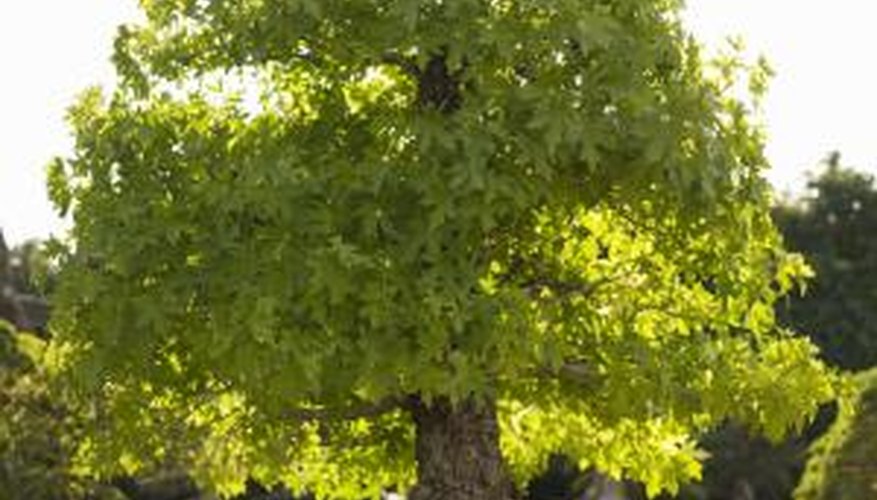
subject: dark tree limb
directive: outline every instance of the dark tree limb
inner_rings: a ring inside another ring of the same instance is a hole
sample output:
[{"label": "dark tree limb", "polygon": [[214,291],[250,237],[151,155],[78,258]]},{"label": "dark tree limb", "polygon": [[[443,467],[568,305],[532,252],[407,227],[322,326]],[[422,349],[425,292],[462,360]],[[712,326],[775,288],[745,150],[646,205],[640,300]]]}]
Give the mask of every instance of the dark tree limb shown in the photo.
[{"label": "dark tree limb", "polygon": [[418,81],[420,80],[422,73],[414,58],[407,57],[395,52],[387,52],[381,56],[381,62],[385,64],[395,66],[401,69],[404,73]]},{"label": "dark tree limb", "polygon": [[574,295],[578,295],[586,298],[594,295],[597,291],[605,286],[625,277],[631,273],[625,272],[606,276],[600,278],[592,281],[581,279],[566,280],[545,276],[537,276],[523,282],[519,285],[526,293],[532,297],[538,297],[541,291],[547,290],[560,297],[568,297]]},{"label": "dark tree limb", "polygon": [[576,294],[584,296],[591,296],[599,286],[601,282],[573,281],[560,280],[546,277],[538,277],[524,282],[520,285],[526,293],[533,297],[537,297],[542,290],[547,290],[557,295],[565,297]]},{"label": "dark tree limb", "polygon": [[440,53],[432,56],[420,73],[418,81],[418,90],[417,103],[422,108],[431,108],[446,114],[452,113],[460,108],[462,103],[461,80],[463,69],[452,73],[447,64],[447,55]]},{"label": "dark tree limb", "polygon": [[568,360],[557,367],[541,366],[536,367],[532,372],[535,376],[543,378],[557,379],[579,385],[587,385],[594,382],[596,374],[584,360]]}]

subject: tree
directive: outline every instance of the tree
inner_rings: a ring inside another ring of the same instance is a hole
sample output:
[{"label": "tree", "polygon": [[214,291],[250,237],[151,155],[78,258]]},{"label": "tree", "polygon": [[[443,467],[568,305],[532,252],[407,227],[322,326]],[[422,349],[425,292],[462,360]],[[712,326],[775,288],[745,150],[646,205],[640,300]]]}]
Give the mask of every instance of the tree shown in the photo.
[{"label": "tree", "polygon": [[791,248],[806,255],[816,272],[816,277],[803,297],[780,303],[780,315],[819,345],[826,360],[832,364],[846,369],[859,370],[874,366],[877,362],[877,295],[873,278],[877,273],[877,240],[872,236],[877,228],[877,192],[874,188],[872,176],[840,165],[840,154],[834,153],[825,160],[824,170],[809,183],[813,196],[800,201],[779,206],[775,213],[777,223]]},{"label": "tree", "polygon": [[[36,362],[44,349],[45,341],[33,333],[45,333],[44,327],[47,307],[42,299],[32,294],[37,290],[37,274],[42,268],[48,276],[50,270],[36,242],[28,242],[9,249],[0,230],[0,466],[0,488],[5,498],[11,500],[41,498],[65,499],[80,498],[109,499],[113,497],[101,487],[73,473],[70,466],[78,427],[75,420],[65,409],[63,403],[51,395],[47,378]],[[30,333],[20,328],[33,329]]]},{"label": "tree", "polygon": [[22,345],[35,349],[42,345],[39,338],[16,330],[13,325],[0,318],[0,465],[0,491],[4,491],[4,497],[13,500],[37,498],[83,498],[87,492],[91,493],[89,485],[72,474],[69,467],[72,448],[70,441],[74,436],[74,428],[59,402],[50,396],[46,377],[30,361]]},{"label": "tree", "polygon": [[45,337],[46,333],[45,328],[48,321],[48,305],[41,295],[52,288],[54,277],[49,260],[36,241],[28,241],[11,249],[7,246],[1,230],[0,233],[0,319],[6,319],[19,329],[33,332]]},{"label": "tree", "polygon": [[677,1],[285,0],[203,2],[144,0],[147,24],[119,29],[114,60],[122,81],[110,96],[88,90],[69,113],[78,144],[72,157],[51,163],[49,192],[62,214],[72,209],[75,226],[66,242],[54,245],[63,267],[55,299],[53,366],[100,421],[79,458],[104,474],[137,471],[177,454],[202,482],[228,493],[242,490],[246,477],[333,497],[376,496],[382,488],[410,489],[410,499],[508,499],[558,451],[609,474],[643,480],[652,494],[698,476],[700,463],[691,434],[732,416],[776,436],[806,420],[818,403],[834,398],[839,381],[814,356],[814,346],[776,327],[770,306],[807,272],[801,259],[783,251],[769,217],[760,131],[750,124],[748,106],[727,95],[739,75],[748,75],[756,93],[764,86],[765,67],[744,65],[732,55],[708,64],[679,25]]},{"label": "tree", "polygon": [[788,437],[781,442],[771,441],[753,434],[740,426],[729,423],[704,435],[699,442],[709,456],[704,465],[703,474],[700,482],[682,488],[677,498],[681,500],[743,500],[747,499],[784,500],[791,498],[803,470],[809,440],[809,430]]}]

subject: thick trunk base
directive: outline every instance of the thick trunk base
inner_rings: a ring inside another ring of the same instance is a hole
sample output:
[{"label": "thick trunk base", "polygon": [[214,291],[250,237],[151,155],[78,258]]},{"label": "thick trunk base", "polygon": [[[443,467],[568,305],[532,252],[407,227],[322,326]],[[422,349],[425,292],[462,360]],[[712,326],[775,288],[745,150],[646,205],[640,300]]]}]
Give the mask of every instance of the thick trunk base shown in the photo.
[{"label": "thick trunk base", "polygon": [[478,404],[471,400],[459,403],[455,408],[447,399],[436,399],[429,406],[419,400],[413,402],[412,413],[416,428],[415,454],[417,462],[418,484],[410,493],[409,500],[516,500],[518,496],[504,466],[499,447],[499,431],[494,406],[486,403]]}]

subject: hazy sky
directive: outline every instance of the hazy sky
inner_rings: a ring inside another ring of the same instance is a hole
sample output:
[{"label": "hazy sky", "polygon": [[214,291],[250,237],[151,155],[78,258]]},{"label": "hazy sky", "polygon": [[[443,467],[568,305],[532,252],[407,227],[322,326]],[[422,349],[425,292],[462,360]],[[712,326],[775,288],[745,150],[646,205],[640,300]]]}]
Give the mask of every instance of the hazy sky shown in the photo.
[{"label": "hazy sky", "polygon": [[72,142],[63,119],[66,109],[80,90],[95,83],[110,84],[113,78],[113,69],[108,61],[117,24],[137,16],[136,2],[132,0],[8,0],[0,2],[0,129],[0,226],[9,241],[18,242],[31,237],[44,237],[61,226],[46,198],[44,186],[44,167],[51,157],[70,150]]},{"label": "hazy sky", "polygon": [[[751,52],[766,54],[777,71],[765,107],[769,136],[768,155],[774,166],[770,178],[780,190],[800,189],[804,182],[803,172],[816,164],[830,149],[842,151],[844,163],[874,170],[877,165],[877,137],[872,122],[877,115],[877,68],[871,57],[877,45],[877,2],[858,0],[799,0],[792,2],[753,0],[689,0],[688,22],[700,38],[714,45],[728,35],[743,35]],[[17,243],[28,237],[43,237],[62,227],[46,201],[43,178],[44,166],[52,155],[69,151],[71,141],[63,122],[64,111],[79,90],[93,83],[111,84],[113,75],[108,59],[116,24],[136,17],[135,0],[30,0],[3,2],[0,6],[0,117],[0,225],[9,240]]]}]

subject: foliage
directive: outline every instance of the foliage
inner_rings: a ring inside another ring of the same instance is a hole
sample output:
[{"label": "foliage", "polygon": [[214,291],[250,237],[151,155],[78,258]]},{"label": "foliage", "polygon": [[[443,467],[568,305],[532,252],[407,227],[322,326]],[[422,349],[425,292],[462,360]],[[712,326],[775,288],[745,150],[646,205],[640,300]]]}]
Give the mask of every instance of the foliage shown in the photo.
[{"label": "foliage", "polygon": [[857,393],[842,405],[836,421],[827,433],[812,446],[804,475],[794,495],[796,499],[805,500],[829,499],[836,500],[850,500],[874,497],[877,472],[874,466],[874,458],[877,454],[877,442],[874,437],[877,426],[877,370],[871,369],[856,376]]},{"label": "foliage", "polygon": [[877,295],[874,279],[877,274],[877,240],[873,236],[877,230],[877,196],[871,175],[840,166],[839,155],[835,153],[826,160],[825,170],[809,184],[814,195],[800,202],[782,205],[774,212],[785,239],[792,248],[805,254],[818,275],[804,296],[781,303],[780,312],[783,318],[809,336],[819,346],[826,360],[835,365],[852,370],[864,369],[877,364]]},{"label": "foliage", "polygon": [[9,253],[9,283],[18,293],[40,295],[50,292],[54,284],[55,277],[52,263],[48,260],[48,255],[41,247],[40,241],[30,240],[12,248]]},{"label": "foliage", "polygon": [[0,491],[10,500],[43,498],[60,499],[92,498],[111,499],[109,491],[71,473],[71,452],[78,433],[75,423],[66,410],[50,393],[46,378],[32,361],[43,349],[44,341],[33,335],[16,331],[12,325],[0,319],[0,465]]},{"label": "foliage", "polygon": [[[875,301],[871,279],[876,246],[873,237],[877,213],[877,196],[870,175],[841,166],[839,153],[832,153],[809,183],[810,192],[801,198],[780,201],[773,211],[775,221],[790,249],[802,253],[815,272],[816,277],[808,282],[804,293],[788,296],[777,304],[779,321],[806,335],[821,347],[822,355],[831,363],[847,369],[857,369],[874,365],[876,352],[874,342],[877,332],[873,330]],[[706,464],[702,484],[688,493],[687,497],[706,498],[720,497],[736,489],[748,489],[758,498],[781,499],[790,498],[804,469],[807,447],[828,428],[836,413],[832,408],[825,407],[817,420],[802,434],[774,444],[752,436],[736,425],[729,425],[707,435],[701,443],[712,457]]]},{"label": "foliage", "polygon": [[[826,359],[834,364],[851,369],[869,368],[877,364],[873,310],[877,301],[870,278],[877,249],[872,237],[877,219],[877,197],[872,176],[841,166],[839,153],[827,157],[824,170],[809,184],[815,195],[801,203],[780,207],[777,219],[789,244],[805,253],[819,273],[811,289],[803,298],[790,301],[781,313],[790,317],[821,346]],[[797,498],[861,498],[873,496],[873,478],[866,464],[872,461],[874,445],[867,437],[874,420],[873,394],[874,374],[872,370],[858,375],[859,395],[841,411],[831,429],[812,446],[805,474],[795,494]]]},{"label": "foliage", "polygon": [[[809,183],[810,193],[798,199],[781,201],[774,209],[774,218],[790,249],[801,252],[816,271],[816,277],[809,282],[805,293],[788,297],[778,303],[780,321],[805,334],[821,347],[822,354],[831,363],[847,369],[857,369],[872,366],[875,360],[873,321],[874,297],[870,279],[875,250],[873,239],[876,201],[872,176],[841,165],[839,153],[831,153]],[[759,498],[790,498],[803,471],[809,445],[826,431],[836,415],[835,408],[825,407],[815,422],[804,433],[777,444],[767,443],[732,426],[710,434],[703,444],[712,456],[705,469],[702,490],[698,498],[719,496],[744,483]]]},{"label": "foliage", "polygon": [[[50,384],[41,363],[46,347],[44,326],[47,307],[41,298],[32,294],[53,282],[52,268],[39,243],[31,241],[8,249],[0,231],[0,302],[6,305],[0,308],[0,492],[10,500],[39,498],[66,499],[91,498],[98,500],[118,498],[113,490],[75,474],[72,465],[72,456],[82,428],[63,400],[50,391]],[[37,331],[33,333],[21,331],[12,322],[34,325]]]},{"label": "foliage", "polygon": [[[96,500],[194,497],[198,492],[183,473],[168,469],[152,472],[148,477],[132,478],[113,478],[112,484],[97,482],[77,469],[72,459],[82,435],[84,415],[80,415],[58,394],[53,392],[47,376],[41,368],[48,332],[37,335],[18,330],[0,311],[0,491],[3,499],[15,500],[48,499],[89,499]],[[0,235],[0,269],[0,289],[4,289],[6,298],[17,303],[28,298],[32,303],[41,299],[31,294],[54,284],[53,270],[40,242],[29,241],[8,250]],[[273,494],[280,497],[282,490],[271,492],[252,483],[241,500],[265,498]],[[27,317],[33,310],[18,310]]]},{"label": "foliage", "polygon": [[18,331],[12,321],[22,321],[22,310],[18,301],[18,294],[29,289],[31,272],[21,256],[30,254],[30,250],[17,247],[9,250],[0,231],[0,465],[0,489],[10,498],[68,498],[72,494],[71,481],[64,466],[65,458],[60,435],[64,427],[58,415],[59,407],[48,398],[46,380],[38,371],[34,361],[44,349],[44,342],[35,336]]},{"label": "foliage", "polygon": [[[499,413],[503,457],[519,482],[541,471],[553,453],[565,452],[580,464],[644,481],[652,494],[698,477],[700,455],[690,436],[731,416],[778,438],[789,427],[801,427],[819,403],[834,398],[838,382],[807,341],[776,327],[771,303],[795,287],[807,269],[800,257],[784,252],[770,220],[760,131],[751,125],[748,106],[728,96],[741,72],[759,88],[765,71],[732,57],[706,63],[679,25],[676,1],[541,0],[528,2],[470,0],[196,1],[143,0],[148,24],[120,29],[115,60],[123,82],[110,95],[88,90],[69,113],[76,136],[75,154],[50,165],[49,191],[60,212],[72,211],[75,225],[68,240],[54,245],[63,267],[55,301],[57,338],[47,360],[101,422],[80,449],[80,464],[103,474],[131,473],[175,456],[192,469],[200,481],[226,492],[241,491],[247,476],[335,497],[375,496],[385,486],[407,487],[415,480],[410,399],[478,400]],[[259,86],[259,97],[233,89]]]}]

